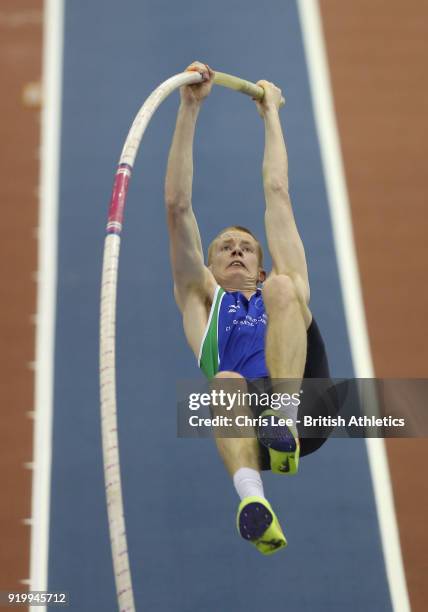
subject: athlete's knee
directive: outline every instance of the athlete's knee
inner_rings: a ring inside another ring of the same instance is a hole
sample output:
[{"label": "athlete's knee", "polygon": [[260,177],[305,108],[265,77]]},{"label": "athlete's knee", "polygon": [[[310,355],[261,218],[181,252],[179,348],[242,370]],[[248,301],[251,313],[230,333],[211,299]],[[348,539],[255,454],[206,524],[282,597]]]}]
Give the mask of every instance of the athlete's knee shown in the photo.
[{"label": "athlete's knee", "polygon": [[214,377],[211,382],[211,386],[216,389],[223,389],[224,391],[235,392],[238,390],[246,390],[246,379],[240,374],[236,372],[232,371],[219,371]]},{"label": "athlete's knee", "polygon": [[215,375],[210,384],[211,390],[217,391],[220,400],[214,404],[212,404],[210,408],[213,416],[224,414],[225,407],[229,410],[232,408],[225,405],[226,400],[225,398],[232,396],[235,394],[245,393],[247,390],[247,386],[246,379],[239,373],[232,371],[220,371]]},{"label": "athlete's knee", "polygon": [[270,276],[263,286],[263,299],[267,310],[279,309],[283,310],[293,304],[296,304],[300,301],[298,291],[295,283],[291,277],[287,275],[279,274]]},{"label": "athlete's knee", "polygon": [[240,374],[236,372],[230,371],[219,371],[215,376],[216,379],[240,379],[244,380],[244,377]]}]

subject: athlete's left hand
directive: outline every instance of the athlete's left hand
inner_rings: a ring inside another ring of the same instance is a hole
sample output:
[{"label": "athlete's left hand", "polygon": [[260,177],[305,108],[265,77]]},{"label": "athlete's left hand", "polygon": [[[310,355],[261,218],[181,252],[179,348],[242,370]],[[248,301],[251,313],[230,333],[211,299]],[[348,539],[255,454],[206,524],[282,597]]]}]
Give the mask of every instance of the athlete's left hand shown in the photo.
[{"label": "athlete's left hand", "polygon": [[281,89],[274,84],[268,81],[264,80],[259,80],[256,84],[264,89],[265,93],[261,101],[254,100],[258,111],[261,117],[264,117],[266,113],[272,110],[278,111],[280,107],[282,96]]}]

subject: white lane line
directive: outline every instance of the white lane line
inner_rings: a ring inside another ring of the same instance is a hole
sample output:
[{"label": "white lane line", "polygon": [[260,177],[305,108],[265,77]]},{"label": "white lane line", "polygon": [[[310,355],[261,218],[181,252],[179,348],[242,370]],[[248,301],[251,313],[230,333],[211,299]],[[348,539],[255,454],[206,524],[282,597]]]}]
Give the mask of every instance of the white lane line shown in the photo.
[{"label": "white lane line", "polygon": [[[318,0],[297,0],[306,56],[322,161],[332,221],[334,238],[348,329],[355,372],[358,378],[373,378],[374,372],[370,350],[353,236],[350,208],[335,117],[334,107]],[[366,444],[380,530],[387,577],[394,612],[411,612],[403,565],[391,483],[384,441],[380,439],[367,439]]]},{"label": "white lane line", "polygon": [[[57,226],[61,108],[63,35],[64,0],[44,0],[43,52],[43,100],[41,132],[40,198],[39,209],[38,278],[37,306],[35,392],[35,422],[33,438],[34,464],[32,491],[32,518],[30,568],[30,590],[48,590],[48,568],[51,466],[53,390],[54,344],[56,306],[57,248]],[[47,607],[29,607],[33,612],[43,612]]]}]

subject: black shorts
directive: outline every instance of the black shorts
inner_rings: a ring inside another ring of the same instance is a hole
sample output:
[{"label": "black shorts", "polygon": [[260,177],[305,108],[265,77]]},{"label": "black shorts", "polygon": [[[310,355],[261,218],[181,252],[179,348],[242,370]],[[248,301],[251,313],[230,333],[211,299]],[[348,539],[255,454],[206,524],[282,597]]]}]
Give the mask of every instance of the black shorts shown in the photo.
[{"label": "black shorts", "polygon": [[[313,319],[307,331],[307,355],[302,386],[305,396],[305,400],[298,408],[298,420],[303,421],[303,416],[308,415],[315,417],[322,417],[326,416],[335,417],[339,411],[339,403],[333,383],[330,379],[329,367],[324,342],[315,319]],[[324,444],[333,429],[326,427],[317,429],[316,437],[300,436],[300,457],[305,456],[317,450]],[[267,394],[272,393],[273,389],[271,378],[267,377],[254,380],[247,380],[249,393]],[[270,470],[270,462],[268,449],[260,444],[260,455],[262,470]],[[313,385],[305,381],[313,378],[322,379],[321,389],[314,393]],[[265,407],[251,405],[254,416],[258,417]],[[302,434],[303,426],[298,426],[298,431]]]}]

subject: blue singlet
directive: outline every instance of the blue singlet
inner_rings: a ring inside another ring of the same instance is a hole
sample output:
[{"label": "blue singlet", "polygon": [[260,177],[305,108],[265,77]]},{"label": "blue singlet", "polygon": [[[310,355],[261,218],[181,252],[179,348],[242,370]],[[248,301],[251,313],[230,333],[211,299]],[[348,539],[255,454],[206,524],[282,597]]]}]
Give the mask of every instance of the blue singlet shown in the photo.
[{"label": "blue singlet", "polygon": [[265,337],[267,325],[267,317],[260,288],[248,299],[240,292],[225,292],[221,287],[217,287],[201,347],[199,358],[199,364],[202,370],[208,378],[212,378],[218,371],[231,371],[236,372],[248,379],[260,378],[269,376],[265,360]]}]

